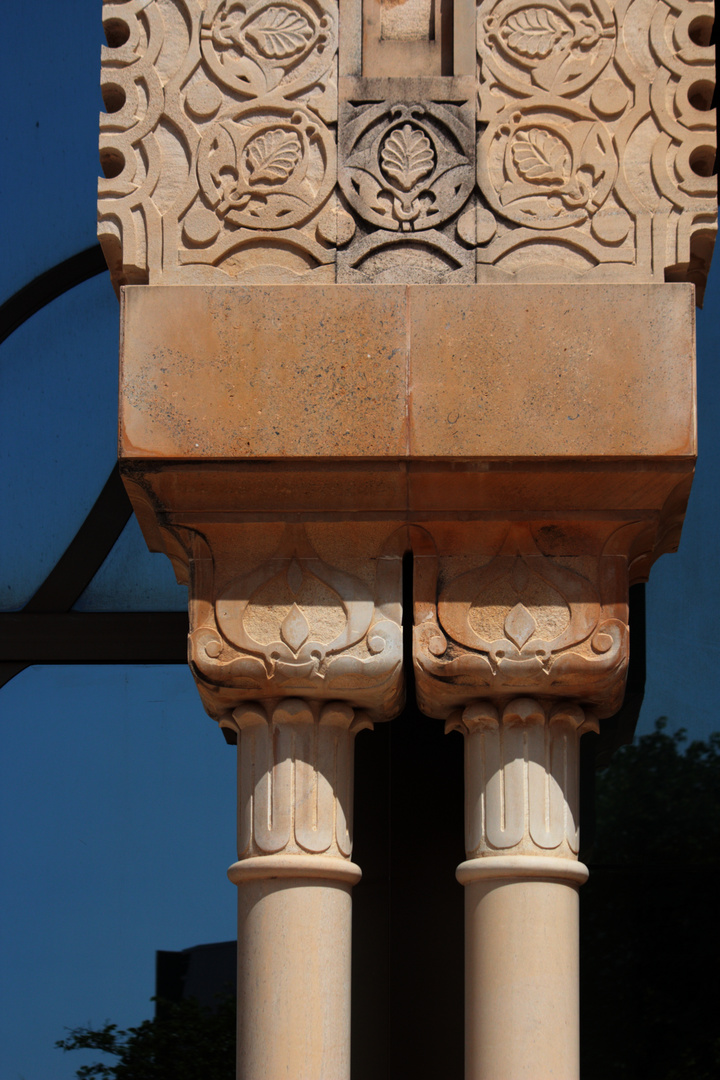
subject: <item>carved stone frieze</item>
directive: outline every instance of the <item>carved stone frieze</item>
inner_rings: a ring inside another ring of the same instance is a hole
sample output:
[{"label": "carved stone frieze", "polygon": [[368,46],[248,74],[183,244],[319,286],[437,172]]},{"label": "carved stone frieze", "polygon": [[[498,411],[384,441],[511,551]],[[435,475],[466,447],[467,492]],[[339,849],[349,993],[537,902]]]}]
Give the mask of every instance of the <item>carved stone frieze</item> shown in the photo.
[{"label": "carved stone frieze", "polygon": [[474,228],[470,231],[461,220],[462,210],[468,210],[474,224],[473,190],[475,149],[474,86],[472,79],[364,79],[341,78],[339,129],[340,153],[338,179],[343,196],[358,221],[356,237],[338,254],[338,280],[347,282],[396,281],[434,282],[474,280]]},{"label": "carved stone frieze", "polygon": [[219,83],[249,98],[256,98],[279,90],[283,97],[290,99],[313,88],[325,75],[337,45],[337,5],[329,0],[211,0],[202,16],[201,43],[203,58]]},{"label": "carved stone frieze", "polygon": [[99,182],[99,235],[116,283],[294,281],[307,275],[314,279],[333,281],[336,237],[336,92],[337,5],[320,0],[213,0],[205,6],[193,0],[165,0],[161,3],[133,0],[120,4],[105,3],[104,18],[109,44],[103,51],[103,92],[107,110],[101,120],[101,160],[106,177]]},{"label": "carved stone frieze", "polygon": [[491,0],[478,7],[479,102],[478,181],[483,202],[478,224],[478,280],[620,280],[624,281],[693,280],[702,294],[715,234],[716,182],[712,174],[716,145],[711,101],[714,82],[714,53],[708,42],[713,7],[684,0],[624,0],[612,8],[601,0],[529,0]]},{"label": "carved stone frieze", "polygon": [[611,552],[557,556],[542,551],[530,524],[510,525],[494,556],[472,566],[472,557],[437,556],[429,532],[417,565],[414,649],[418,694],[422,709],[430,715],[447,717],[456,709],[479,697],[501,702],[513,696],[528,694],[547,699],[574,699],[594,707],[600,717],[614,714],[622,703],[628,658],[627,593],[627,558]]},{"label": "carved stone frieze", "polygon": [[99,235],[116,283],[330,282],[693,281],[702,295],[716,229],[714,82],[714,51],[708,42],[714,8],[694,0],[583,0],[487,0],[477,7],[477,73],[468,75],[466,13],[457,7],[454,51],[447,51],[448,15],[386,5],[343,8],[345,62],[338,90],[339,10],[335,0],[130,0],[102,7],[108,45],[103,51],[100,157],[105,177],[99,181]]},{"label": "carved stone frieze", "polygon": [[446,722],[446,730],[458,730],[465,735],[465,845],[468,859],[504,854],[551,855],[575,859],[579,849],[579,738],[585,731],[598,731],[598,725],[593,715],[573,704],[546,705],[529,698],[516,698],[500,709],[490,702],[481,700],[468,705]]}]

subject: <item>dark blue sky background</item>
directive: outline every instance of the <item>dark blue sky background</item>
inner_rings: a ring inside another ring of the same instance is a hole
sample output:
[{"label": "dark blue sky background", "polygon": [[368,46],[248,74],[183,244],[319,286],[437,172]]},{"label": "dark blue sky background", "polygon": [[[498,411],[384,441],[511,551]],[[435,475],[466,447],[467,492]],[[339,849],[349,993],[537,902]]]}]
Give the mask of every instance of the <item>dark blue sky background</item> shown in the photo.
[{"label": "dark blue sky background", "polygon": [[[0,691],[3,730],[0,781],[2,816],[0,962],[0,1076],[5,1080],[70,1080],[83,1058],[53,1049],[66,1027],[112,1019],[121,1025],[136,1024],[151,1013],[155,951],[232,938],[235,933],[235,893],[224,872],[234,857],[234,755],[201,708],[189,671],[182,667],[108,667],[29,668]],[[69,292],[25,324],[0,349],[0,464],[4,511],[0,542],[0,607],[21,607],[63,552],[102,487],[115,460],[118,309],[106,274]],[[101,30],[100,4],[37,0],[33,5],[4,5],[0,77],[5,110],[0,156],[1,302],[46,268],[94,243]],[[698,324],[700,460],[680,551],[655,565],[648,590],[648,685],[639,731],[649,731],[660,713],[698,738],[716,730],[720,674],[718,615],[720,608],[720,378],[718,373],[720,281],[716,268]],[[163,557],[148,555],[133,520],[77,607],[182,608],[187,600]]]}]

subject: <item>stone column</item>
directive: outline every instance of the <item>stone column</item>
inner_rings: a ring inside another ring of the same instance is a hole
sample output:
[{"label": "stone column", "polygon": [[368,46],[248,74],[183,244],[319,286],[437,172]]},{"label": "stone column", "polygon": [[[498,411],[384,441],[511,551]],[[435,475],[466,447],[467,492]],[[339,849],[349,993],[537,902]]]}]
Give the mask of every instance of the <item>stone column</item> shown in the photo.
[{"label": "stone column", "polygon": [[535,1080],[539,1076],[570,1080],[579,1078],[578,889],[589,873],[579,861],[579,744],[583,731],[599,731],[598,718],[614,715],[622,700],[628,655],[627,560],[619,543],[638,539],[640,527],[615,529],[610,522],[587,522],[548,527],[531,522],[456,523],[451,534],[434,527],[415,532],[416,572],[414,652],[419,696],[424,712],[446,718],[446,730],[459,730],[465,737],[465,860],[456,873],[465,890],[466,946],[466,1080]]},{"label": "stone column", "polygon": [[238,858],[228,875],[238,887],[238,1080],[350,1080],[351,890],[362,874],[352,859],[353,759],[356,733],[394,715],[402,705],[400,585],[401,562],[394,523],[355,524],[309,523],[225,524],[205,521],[203,531],[177,526],[170,531],[190,570],[190,662],[207,711],[217,719],[228,741],[237,743],[238,807]]},{"label": "stone column", "polygon": [[458,867],[457,878],[465,888],[466,934],[466,1077],[470,1080],[530,1080],[539,1074],[570,1080],[579,1076],[578,889],[589,873],[577,857],[579,842],[579,737],[585,730],[597,730],[597,722],[576,705],[549,706],[529,698],[517,698],[500,710],[486,700],[469,705],[447,726],[465,735],[466,860]]},{"label": "stone column", "polygon": [[361,878],[360,868],[351,861],[352,837],[353,751],[356,731],[373,725],[363,714],[342,703],[317,704],[290,697],[264,706],[251,701],[235,709],[222,723],[236,732],[238,741],[238,861],[229,869],[229,877],[238,887],[238,1077],[248,1080],[273,1080],[287,1077],[350,1078],[351,887]]}]

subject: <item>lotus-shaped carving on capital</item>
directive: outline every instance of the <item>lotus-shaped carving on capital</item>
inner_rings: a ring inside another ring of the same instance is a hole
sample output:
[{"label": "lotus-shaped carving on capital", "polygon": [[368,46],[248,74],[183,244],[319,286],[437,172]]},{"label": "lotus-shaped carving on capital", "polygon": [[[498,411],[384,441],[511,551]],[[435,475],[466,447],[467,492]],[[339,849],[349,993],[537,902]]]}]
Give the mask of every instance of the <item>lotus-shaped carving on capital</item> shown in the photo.
[{"label": "lotus-shaped carving on capital", "polygon": [[[326,563],[305,544],[280,552],[252,572],[233,581],[215,603],[217,625],[224,636],[238,651],[263,660],[270,676],[276,673],[303,677],[322,676],[330,658],[352,647],[366,636],[373,620],[375,605],[371,590],[358,578]],[[385,646],[384,638],[371,635],[368,641],[369,652],[380,652]]]},{"label": "lotus-shaped carving on capital", "polygon": [[507,544],[504,551],[484,566],[457,577],[444,588],[437,603],[440,627],[457,643],[486,654],[494,669],[512,662],[550,669],[553,655],[576,646],[593,635],[601,615],[601,602],[594,585],[580,573],[540,554],[530,554],[526,545],[513,554],[507,553]]},{"label": "lotus-shaped carving on capital", "polygon": [[204,14],[201,35],[203,53],[207,62],[222,82],[247,96],[256,97],[280,87],[282,91],[296,93],[308,88],[324,74],[331,64],[337,45],[337,17],[334,7],[322,0],[211,0]]}]

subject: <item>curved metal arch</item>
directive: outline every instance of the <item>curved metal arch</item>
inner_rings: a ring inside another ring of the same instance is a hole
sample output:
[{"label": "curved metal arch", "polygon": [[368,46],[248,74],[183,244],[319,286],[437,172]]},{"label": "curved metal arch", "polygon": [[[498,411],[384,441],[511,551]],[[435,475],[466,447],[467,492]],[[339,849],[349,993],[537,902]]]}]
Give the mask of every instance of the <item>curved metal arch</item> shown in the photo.
[{"label": "curved metal arch", "polygon": [[[116,465],[70,545],[21,611],[0,614],[0,687],[33,663],[186,663],[187,614],[180,612],[75,612],[71,610],[116,543],[133,512]],[[55,265],[25,285],[0,306],[0,342],[55,299],[85,281],[108,270],[99,243]]]}]

